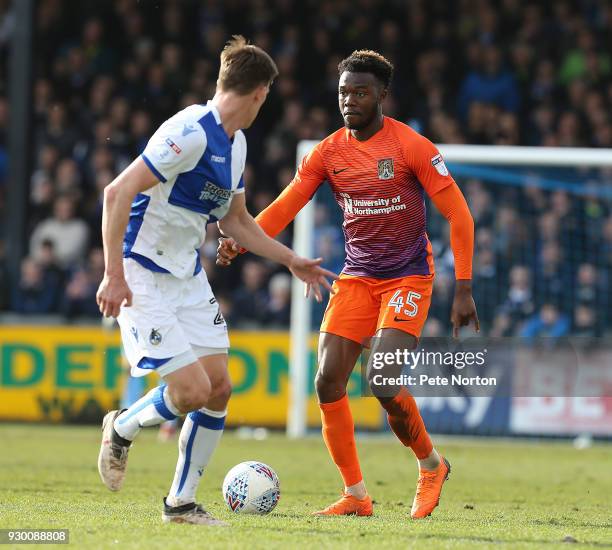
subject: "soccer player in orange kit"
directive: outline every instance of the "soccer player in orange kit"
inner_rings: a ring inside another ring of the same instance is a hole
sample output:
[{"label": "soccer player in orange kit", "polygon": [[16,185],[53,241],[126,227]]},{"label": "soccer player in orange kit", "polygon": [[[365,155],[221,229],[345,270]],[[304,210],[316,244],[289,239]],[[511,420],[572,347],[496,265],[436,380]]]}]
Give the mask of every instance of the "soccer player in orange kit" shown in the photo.
[{"label": "soccer player in orange kit", "polygon": [[[324,181],[328,181],[344,216],[346,262],[340,278],[336,281],[322,322],[319,343],[319,364],[315,384],[320,406],[324,441],[343,479],[345,487],[341,498],[315,515],[373,515],[372,501],[365,487],[356,450],[353,420],[346,392],[347,381],[364,346],[375,335],[374,350],[381,352],[415,348],[429,310],[434,276],[434,265],[431,248],[426,232],[425,192],[450,224],[450,239],[455,261],[456,287],[451,316],[454,335],[473,319],[478,332],[479,324],[471,288],[474,224],[464,197],[448,171],[440,154],[432,143],[406,125],[382,114],[382,107],[393,73],[393,65],[376,51],[363,50],[354,52],[339,64],[339,107],[346,125],[320,142],[302,161],[293,182],[255,219],[269,236],[276,236],[290,223]],[[403,387],[392,397],[376,396],[387,412],[390,427],[402,444],[412,449],[419,463],[419,476],[411,513],[413,519],[429,516],[438,503],[443,485],[450,471],[450,463],[435,450],[412,395]],[[239,251],[233,239],[220,239],[217,264],[228,265]]]}]

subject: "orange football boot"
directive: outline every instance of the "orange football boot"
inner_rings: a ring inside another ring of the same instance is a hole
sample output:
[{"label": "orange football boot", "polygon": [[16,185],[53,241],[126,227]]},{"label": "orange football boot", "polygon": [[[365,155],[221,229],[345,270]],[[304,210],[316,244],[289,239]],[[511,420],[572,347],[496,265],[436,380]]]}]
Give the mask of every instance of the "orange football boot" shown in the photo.
[{"label": "orange football boot", "polygon": [[439,502],[443,484],[448,479],[451,469],[450,463],[444,457],[440,456],[440,464],[436,471],[432,471],[420,469],[416,492],[411,511],[411,517],[414,519],[419,519],[430,515]]},{"label": "orange football boot", "polygon": [[363,499],[359,499],[347,493],[343,493],[341,498],[336,502],[327,507],[322,510],[315,512],[311,515],[320,516],[349,515],[364,516],[371,516],[373,513],[373,505],[371,497],[368,495]]}]

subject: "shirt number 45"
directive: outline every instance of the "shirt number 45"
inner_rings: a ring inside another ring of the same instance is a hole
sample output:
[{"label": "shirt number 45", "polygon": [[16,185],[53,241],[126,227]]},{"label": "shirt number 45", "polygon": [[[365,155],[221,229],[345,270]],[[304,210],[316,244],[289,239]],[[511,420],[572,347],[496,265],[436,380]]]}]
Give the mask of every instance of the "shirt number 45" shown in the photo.
[{"label": "shirt number 45", "polygon": [[407,291],[405,301],[403,295],[402,295],[404,291],[400,289],[395,292],[388,303],[388,307],[395,307],[395,313],[399,313],[403,312],[407,317],[415,317],[418,312],[418,305],[415,300],[418,300],[423,296],[415,291]]}]

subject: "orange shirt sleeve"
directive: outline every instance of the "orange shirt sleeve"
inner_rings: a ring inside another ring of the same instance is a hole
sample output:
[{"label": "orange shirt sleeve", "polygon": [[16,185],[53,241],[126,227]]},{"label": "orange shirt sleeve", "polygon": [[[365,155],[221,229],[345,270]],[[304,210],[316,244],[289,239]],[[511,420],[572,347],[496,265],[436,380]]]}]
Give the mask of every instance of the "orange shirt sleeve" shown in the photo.
[{"label": "orange shirt sleeve", "polygon": [[431,196],[431,200],[437,208],[450,224],[450,242],[455,262],[455,275],[457,280],[472,279],[472,262],[474,246],[474,223],[466,201],[458,185],[454,181]]},{"label": "orange shirt sleeve", "polygon": [[404,156],[409,166],[415,174],[427,194],[431,197],[440,190],[454,183],[455,183],[447,168],[441,155],[433,143],[422,135],[415,133],[414,137],[404,141]]},{"label": "orange shirt sleeve", "polygon": [[297,214],[307,203],[309,199],[294,189],[292,186],[288,186],[274,201],[255,218],[256,221],[267,235],[273,238],[283,231],[288,224],[294,219]]},{"label": "orange shirt sleeve", "polygon": [[318,188],[327,177],[327,173],[323,162],[322,147],[322,143],[319,143],[303,158],[299,166],[296,174],[289,186],[306,198],[310,200]]},{"label": "orange shirt sleeve", "polygon": [[[321,150],[321,144],[318,144],[301,162],[293,180],[274,201],[255,218],[257,222],[268,236],[274,238],[289,224],[312,197],[318,188],[327,176],[323,161]],[[241,249],[241,252],[246,252],[246,249]]]}]

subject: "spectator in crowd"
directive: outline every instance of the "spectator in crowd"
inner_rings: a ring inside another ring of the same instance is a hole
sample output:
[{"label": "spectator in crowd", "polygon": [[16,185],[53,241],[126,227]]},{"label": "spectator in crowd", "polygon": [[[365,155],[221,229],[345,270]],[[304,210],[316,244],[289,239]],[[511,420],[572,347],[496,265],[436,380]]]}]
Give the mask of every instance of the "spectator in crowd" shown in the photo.
[{"label": "spectator in crowd", "polygon": [[104,272],[104,260],[103,251],[100,247],[91,251],[89,255],[87,264],[83,267],[76,270],[68,280],[65,291],[65,297],[63,307],[63,311],[68,319],[84,316],[93,317],[99,317],[99,310],[96,301],[96,294],[99,283],[103,276]]},{"label": "spectator in crowd", "polygon": [[467,75],[462,85],[459,97],[459,114],[466,119],[471,108],[474,104],[492,105],[502,109],[507,112],[516,113],[520,105],[520,99],[515,79],[512,73],[503,66],[502,54],[497,46],[483,47],[480,53],[481,62],[478,67]]},{"label": "spectator in crowd", "polygon": [[34,171],[31,177],[30,190],[30,211],[34,219],[38,221],[50,215],[52,206],[52,202],[55,191],[54,180],[55,172],[59,157],[59,152],[55,146],[47,144],[40,149],[38,156],[37,167]]},{"label": "spectator in crowd", "polygon": [[601,286],[598,280],[599,276],[596,268],[593,264],[587,263],[579,265],[576,277],[576,283],[574,288],[575,300],[583,305],[596,306],[603,294]]},{"label": "spectator in crowd", "polygon": [[495,217],[495,223],[493,233],[495,242],[494,246],[499,258],[502,269],[506,270],[521,257],[521,253],[528,241],[528,233],[525,224],[520,222],[520,216],[517,208],[507,205],[500,205],[497,209]]},{"label": "spectator in crowd", "polygon": [[66,277],[66,273],[59,265],[55,253],[54,243],[49,240],[44,240],[41,245],[37,261],[40,267],[43,271],[43,277],[46,285],[50,293],[54,294],[54,299],[52,303],[52,308],[54,312],[58,310],[61,300]]},{"label": "spectator in crowd", "polygon": [[479,319],[482,325],[487,328],[490,327],[494,316],[496,306],[499,302],[498,293],[502,276],[498,271],[495,254],[492,248],[485,248],[479,252],[475,259],[473,267],[473,294],[475,302],[479,305]]},{"label": "spectator in crowd", "polygon": [[59,288],[50,286],[49,281],[45,280],[44,272],[40,264],[30,256],[22,260],[19,281],[13,292],[11,303],[14,312],[26,314],[44,314],[53,313]]},{"label": "spectator in crowd", "polygon": [[570,266],[564,261],[562,248],[557,241],[551,241],[543,245],[537,263],[535,282],[535,296],[541,303],[546,302],[550,302],[559,306],[563,305],[567,307],[563,302],[564,295],[570,287],[571,283],[571,277]]},{"label": "spectator in crowd", "polygon": [[332,223],[329,209],[327,205],[323,203],[316,204],[314,219],[314,241],[315,249],[314,256],[324,258],[323,267],[335,273],[341,273],[344,262],[344,238],[338,223]]},{"label": "spectator in crowd", "polygon": [[587,341],[581,343],[584,345],[588,345],[588,343],[601,336],[601,328],[597,313],[594,307],[590,304],[578,303],[574,311],[572,329],[572,335],[583,338]]},{"label": "spectator in crowd", "polygon": [[489,336],[493,338],[504,338],[511,337],[515,336],[515,332],[512,319],[510,315],[503,310],[497,313],[493,321],[493,324],[489,332]]},{"label": "spectator in crowd", "polygon": [[271,277],[268,287],[269,300],[266,309],[265,318],[264,322],[267,327],[282,328],[289,326],[290,318],[291,290],[291,277],[285,273],[277,273]]},{"label": "spectator in crowd", "polygon": [[75,216],[75,202],[70,196],[60,196],[53,202],[53,216],[42,221],[35,229],[31,237],[30,248],[31,254],[37,259],[40,255],[43,242],[47,241],[52,242],[58,264],[63,268],[68,268],[77,264],[83,257],[86,251],[89,231],[86,223]]},{"label": "spectator in crowd", "polygon": [[503,325],[504,333],[507,327],[512,333],[526,319],[534,313],[535,307],[530,270],[526,266],[518,265],[511,268],[508,292],[507,296],[501,306],[498,316],[504,316],[508,320],[500,321],[497,326],[499,331]]},{"label": "spectator in crowd", "polygon": [[555,304],[545,302],[537,313],[527,320],[519,335],[531,341],[537,337],[542,338],[559,338],[567,335],[571,327],[571,322],[567,315],[560,312]]},{"label": "spectator in crowd", "polygon": [[493,218],[492,201],[490,193],[485,189],[482,180],[471,179],[466,182],[466,189],[467,199],[470,205],[470,210],[473,214],[476,227],[480,229],[491,226],[493,222]]},{"label": "spectator in crowd", "polygon": [[265,321],[266,313],[266,309],[269,302],[269,296],[266,287],[267,273],[267,269],[263,262],[253,259],[249,259],[244,261],[241,284],[233,293],[231,297],[232,301],[232,317],[236,324],[260,323]]}]

